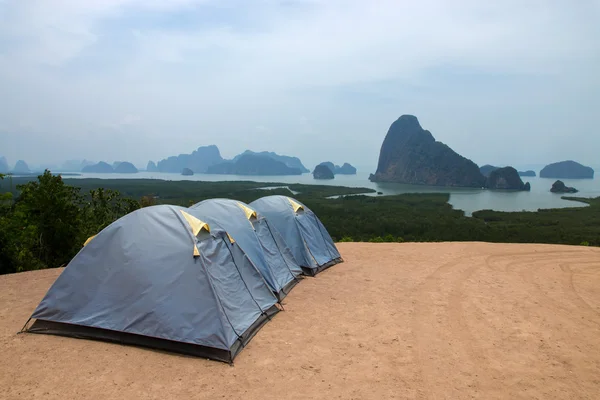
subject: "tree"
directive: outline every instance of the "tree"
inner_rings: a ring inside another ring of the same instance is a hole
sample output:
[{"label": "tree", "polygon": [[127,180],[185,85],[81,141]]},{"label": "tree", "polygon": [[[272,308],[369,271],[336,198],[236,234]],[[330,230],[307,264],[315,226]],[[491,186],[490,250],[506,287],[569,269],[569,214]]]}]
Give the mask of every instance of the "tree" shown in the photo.
[{"label": "tree", "polygon": [[[23,233],[23,241],[29,249],[39,260],[41,264],[47,267],[58,267],[68,262],[80,248],[75,241],[81,236],[81,228],[80,207],[82,203],[82,198],[78,189],[64,184],[61,176],[53,176],[47,169],[43,175],[38,176],[38,181],[32,181],[16,187],[22,192],[15,203],[13,219]],[[31,269],[27,266],[20,266],[26,269]]]},{"label": "tree", "polygon": [[131,199],[121,197],[121,194],[117,191],[107,189],[99,188],[90,191],[89,196],[89,201],[84,205],[83,212],[83,220],[85,237],[83,240],[90,236],[94,235],[119,218],[140,208],[140,204],[136,201]]}]

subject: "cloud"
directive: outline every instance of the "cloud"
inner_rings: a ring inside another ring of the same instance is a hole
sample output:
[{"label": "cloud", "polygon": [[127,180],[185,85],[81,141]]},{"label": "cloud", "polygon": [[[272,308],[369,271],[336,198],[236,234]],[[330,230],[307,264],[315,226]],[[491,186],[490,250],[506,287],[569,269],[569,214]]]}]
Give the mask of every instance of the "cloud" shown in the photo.
[{"label": "cloud", "polygon": [[[140,137],[152,137],[152,141],[138,147],[136,163],[188,151],[202,144],[218,143],[226,154],[242,151],[247,147],[289,152],[319,163],[333,147],[350,161],[369,157],[375,165],[380,143],[390,123],[402,113],[415,113],[434,134],[470,157],[511,159],[515,154],[499,134],[520,140],[524,146],[538,145],[541,139],[561,135],[582,135],[598,126],[598,118],[591,110],[600,106],[600,44],[600,1],[586,0],[571,5],[558,0],[521,2],[514,0],[499,2],[425,0],[418,2],[383,0],[371,2],[352,0],[262,1],[218,0],[12,0],[0,2],[0,86],[6,89],[0,97],[0,121],[25,138],[33,128],[21,131],[17,122],[26,118],[37,131],[56,138],[56,157],[71,158],[85,150],[71,140],[85,135],[97,142],[96,151],[110,154],[86,155],[90,158],[110,158],[115,149],[97,137],[104,127],[119,127],[124,143],[139,143]],[[25,141],[9,145],[21,158],[50,157]],[[551,146],[539,148],[539,159],[556,157],[560,152]],[[572,144],[566,148],[576,156],[591,157],[591,153]],[[329,147],[313,148],[315,139]]]}]

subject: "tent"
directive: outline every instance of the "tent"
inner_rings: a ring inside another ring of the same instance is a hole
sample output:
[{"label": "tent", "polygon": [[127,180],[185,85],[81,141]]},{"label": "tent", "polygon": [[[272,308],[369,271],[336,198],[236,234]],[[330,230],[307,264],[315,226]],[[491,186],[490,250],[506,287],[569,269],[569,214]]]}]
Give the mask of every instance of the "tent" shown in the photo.
[{"label": "tent", "polygon": [[313,276],[324,269],[343,261],[331,237],[317,216],[307,207],[298,201],[287,196],[267,196],[250,203],[251,207],[266,217],[270,224],[278,230],[287,244],[296,260],[302,266],[304,273]]},{"label": "tent", "polygon": [[264,281],[260,272],[244,261],[245,255],[238,249],[236,253],[231,251],[231,242],[226,232],[192,216],[186,208],[162,205],[138,210],[119,219],[91,239],[72,260],[49,290],[32,315],[35,321],[27,331],[110,341],[156,348],[224,361],[231,362],[259,329],[278,311],[277,300]]},{"label": "tent", "polygon": [[194,216],[213,225],[222,227],[233,239],[234,247],[239,246],[253,264],[261,273],[267,283],[278,299],[282,300],[298,281],[297,277],[302,274],[302,270],[277,230],[273,229],[265,218],[246,204],[238,201],[227,199],[209,199],[201,202],[191,207],[188,212]]}]

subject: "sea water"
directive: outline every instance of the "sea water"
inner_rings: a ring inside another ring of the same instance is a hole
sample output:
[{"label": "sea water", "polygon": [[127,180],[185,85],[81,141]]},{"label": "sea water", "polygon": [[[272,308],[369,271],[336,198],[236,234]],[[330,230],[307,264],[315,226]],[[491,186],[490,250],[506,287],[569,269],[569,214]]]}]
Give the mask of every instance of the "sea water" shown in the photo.
[{"label": "sea water", "polygon": [[[315,180],[310,173],[291,176],[263,176],[196,174],[192,176],[184,176],[173,173],[143,172],[135,174],[106,174],[84,173],[68,178],[139,179],[149,179],[203,181],[248,181],[290,184],[312,184],[370,188],[387,195],[391,195],[407,193],[450,193],[449,203],[456,209],[464,210],[467,216],[478,210],[489,209],[499,211],[536,211],[540,209],[572,207],[582,207],[584,203],[563,200],[561,194],[550,193],[550,189],[555,180],[536,177],[523,177],[523,182],[531,182],[531,192],[513,191],[503,191],[468,188],[454,188],[392,183],[375,183],[368,180],[369,172],[360,171],[355,175],[338,175],[332,180]],[[586,197],[600,197],[600,178],[577,180],[563,180],[567,186],[576,187],[580,192],[571,196]],[[378,195],[372,193],[368,195]]]}]

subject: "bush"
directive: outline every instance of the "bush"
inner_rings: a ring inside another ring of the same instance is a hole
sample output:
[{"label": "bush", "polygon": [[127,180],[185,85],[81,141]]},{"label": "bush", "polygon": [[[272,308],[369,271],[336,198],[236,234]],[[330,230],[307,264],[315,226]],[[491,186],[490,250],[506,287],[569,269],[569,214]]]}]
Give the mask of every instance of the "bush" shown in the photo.
[{"label": "bush", "polygon": [[393,235],[389,234],[385,236],[384,235],[383,241],[386,242],[390,243],[391,242],[396,242],[396,238]]},{"label": "bush", "polygon": [[353,238],[349,236],[345,236],[340,240],[339,241],[340,243],[345,242],[354,242]]}]

